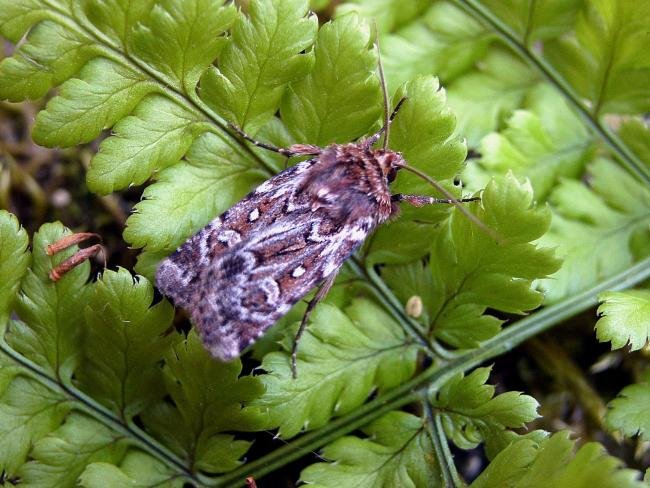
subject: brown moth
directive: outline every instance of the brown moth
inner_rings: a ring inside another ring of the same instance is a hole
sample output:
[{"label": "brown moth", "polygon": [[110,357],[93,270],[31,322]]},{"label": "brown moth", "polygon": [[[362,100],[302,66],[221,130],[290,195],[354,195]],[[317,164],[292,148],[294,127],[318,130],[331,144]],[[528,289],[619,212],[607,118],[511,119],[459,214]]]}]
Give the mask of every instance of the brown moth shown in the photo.
[{"label": "brown moth", "polygon": [[[407,165],[401,154],[387,149],[389,125],[406,99],[402,99],[377,133],[368,138],[348,144],[332,144],[324,148],[302,144],[279,148],[254,140],[234,125],[230,127],[240,136],[258,146],[288,156],[308,156],[312,158],[288,168],[265,182],[189,239],[175,252],[160,264],[156,277],[157,288],[178,306],[187,310],[210,354],[224,361],[238,356],[312,289],[320,283],[320,288],[308,306],[295,340],[292,355],[292,373],[296,375],[296,346],[314,306],[326,295],[342,265],[376,227],[398,214],[400,201],[417,206],[436,203],[458,204],[475,198],[457,200],[426,175]],[[400,169],[412,171],[428,181],[449,198],[444,199],[415,195],[392,194],[389,187]],[[373,147],[385,131],[383,148]],[[460,206],[461,210],[473,220],[478,219]],[[382,69],[380,75],[384,87]],[[387,99],[384,88],[385,107]]]}]

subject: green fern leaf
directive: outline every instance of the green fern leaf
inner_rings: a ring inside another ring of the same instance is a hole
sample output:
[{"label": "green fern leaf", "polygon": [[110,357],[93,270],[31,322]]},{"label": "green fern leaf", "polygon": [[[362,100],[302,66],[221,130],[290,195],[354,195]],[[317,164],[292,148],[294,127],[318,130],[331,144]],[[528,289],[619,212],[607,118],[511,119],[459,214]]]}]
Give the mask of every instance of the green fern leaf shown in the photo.
[{"label": "green fern leaf", "polygon": [[483,136],[498,129],[516,108],[520,107],[529,91],[539,83],[539,78],[528,66],[508,52],[496,49],[488,52],[482,61],[479,69],[470,72],[451,83],[448,88],[449,98],[449,105],[458,118],[458,132],[466,137],[470,147],[476,147]]},{"label": "green fern leaf", "polygon": [[301,474],[301,480],[313,488],[367,486],[387,488],[392,487],[416,487],[439,486],[441,480],[437,464],[431,453],[433,449],[432,442],[420,418],[403,412],[391,412],[361,429],[368,438],[344,437],[327,446],[322,454],[326,459],[336,461],[332,463],[318,463],[308,467]]},{"label": "green fern leaf", "polygon": [[128,453],[118,466],[104,462],[95,462],[88,465],[78,479],[79,486],[86,488],[103,488],[107,486],[118,488],[183,488],[185,480],[151,457],[139,451],[132,450]]},{"label": "green fern leaf", "polygon": [[650,371],[646,371],[642,376],[641,381],[635,384],[626,387],[619,393],[617,397],[608,404],[609,409],[605,418],[606,423],[610,429],[614,431],[618,430],[628,437],[638,436],[641,440],[646,441],[650,440],[650,415],[647,408],[648,403],[650,400]]},{"label": "green fern leaf", "polygon": [[156,85],[145,78],[142,74],[103,58],[96,58],[84,66],[77,79],[68,80],[63,84],[59,95],[51,100],[44,111],[38,113],[32,135],[35,141],[42,145],[52,147],[56,146],[67,147],[90,141],[98,137],[101,131],[112,126],[116,122],[130,113],[144,96],[156,89]]},{"label": "green fern leaf", "polygon": [[133,53],[139,58],[162,75],[167,80],[171,80],[173,85],[182,89],[189,93],[193,93],[201,75],[208,68],[224,47],[227,38],[221,36],[235,20],[236,10],[233,4],[223,6],[225,0],[195,0],[179,2],[175,0],[165,0],[154,4],[152,9],[136,26],[130,40]]},{"label": "green fern leaf", "polygon": [[491,13],[497,16],[509,26],[524,45],[532,45],[538,41],[559,37],[572,28],[579,10],[582,6],[584,0],[548,0],[544,2],[523,2],[516,0],[483,0],[483,4],[490,9]]},{"label": "green fern leaf", "polygon": [[491,368],[480,368],[466,376],[458,375],[447,383],[432,399],[433,406],[441,411],[442,424],[448,439],[461,449],[471,449],[485,441],[493,443],[509,429],[519,428],[538,417],[537,411],[538,403],[534,398],[515,392],[507,392],[494,397],[494,387],[486,384]]},{"label": "green fern leaf", "polygon": [[639,289],[622,292],[608,292],[600,294],[599,299],[602,303],[597,312],[601,316],[596,325],[597,338],[602,342],[611,341],[613,349],[619,349],[629,344],[632,351],[642,349],[650,338],[650,290]]},{"label": "green fern leaf", "polygon": [[317,30],[317,20],[315,16],[306,16],[309,3],[305,0],[262,0],[250,3],[250,17],[239,16],[232,30],[232,39],[221,53],[219,67],[207,71],[201,80],[201,97],[212,106],[227,120],[247,129],[250,133],[254,133],[269,120],[278,108],[286,84],[305,75],[311,67],[313,61],[310,55],[300,53],[311,46]]},{"label": "green fern leaf", "polygon": [[60,224],[45,224],[33,237],[33,264],[23,280],[21,293],[16,305],[16,310],[22,321],[12,321],[7,332],[6,341],[15,349],[29,359],[43,368],[51,376],[68,381],[80,360],[79,343],[82,330],[79,326],[79,304],[86,302],[90,288],[84,285],[88,281],[90,265],[86,262],[75,268],[56,282],[52,282],[49,277],[49,271],[76,251],[75,246],[50,258],[46,253],[46,246],[69,234]]},{"label": "green fern leaf", "polygon": [[591,113],[596,117],[609,113],[638,113],[650,110],[650,54],[646,48],[648,40],[648,20],[650,16],[650,4],[611,0],[597,0],[591,2],[587,2],[577,20],[574,38],[548,43],[545,48],[545,54],[579,93],[591,103]]},{"label": "green fern leaf", "polygon": [[630,149],[635,152],[638,156],[646,165],[650,167],[650,127],[640,119],[631,119],[623,122],[620,128],[620,136]]},{"label": "green fern leaf", "polygon": [[240,362],[220,363],[211,358],[201,344],[196,333],[192,332],[184,342],[176,345],[166,354],[164,371],[166,388],[176,406],[163,401],[144,412],[142,417],[145,425],[175,451],[186,459],[192,470],[201,470],[213,473],[225,472],[239,465],[239,459],[248,449],[250,442],[235,439],[233,435],[223,432],[237,430],[256,430],[256,422],[241,410],[241,402],[250,401],[259,396],[263,391],[259,380],[251,376],[238,378],[242,368]]},{"label": "green fern leaf", "polygon": [[513,171],[516,176],[529,178],[537,201],[544,201],[549,193],[555,188],[561,178],[578,178],[582,172],[584,165],[593,155],[592,138],[576,116],[554,90],[546,86],[540,86],[532,91],[528,100],[529,110],[516,110],[507,122],[507,128],[498,133],[492,133],[482,139],[479,150],[481,157],[476,163],[468,165],[465,176],[474,188],[482,188],[488,183],[490,175],[501,174]]},{"label": "green fern leaf", "polygon": [[[466,147],[461,138],[454,136],[455,118],[446,105],[446,97],[437,80],[432,77],[420,77],[406,84],[399,89],[394,97],[396,101],[403,97],[407,98],[391,127],[390,142],[391,149],[401,152],[409,165],[416,167],[438,180],[446,180],[456,175],[462,167],[466,154]],[[448,216],[449,209],[441,205],[418,209],[404,205],[399,220],[384,225],[377,230],[370,239],[366,249],[366,265],[377,263],[401,263],[411,261],[424,255],[431,246],[431,234],[444,218]],[[390,190],[395,193],[431,194],[435,192],[430,185],[413,175],[403,171]],[[408,239],[394,239],[403,235],[409,235]]]},{"label": "green fern leaf", "polygon": [[32,378],[23,375],[24,371],[11,362],[2,354],[0,358],[0,446],[0,465],[10,476],[16,476],[19,468],[27,459],[28,454],[35,442],[58,427],[73,406],[59,393],[52,390]]},{"label": "green fern leaf", "polygon": [[405,304],[410,296],[416,295],[422,298],[426,314],[423,318],[433,337],[458,348],[471,348],[496,334],[502,322],[491,315],[484,315],[487,308],[521,314],[540,305],[544,295],[531,288],[532,281],[547,276],[558,269],[559,263],[550,249],[538,248],[532,242],[544,234],[550,223],[550,211],[546,208],[533,208],[532,203],[532,190],[529,184],[518,182],[511,174],[502,179],[493,179],[482,194],[482,208],[474,204],[470,209],[501,237],[502,242],[498,243],[457,211],[452,216],[449,231],[438,232],[434,242],[428,268],[415,264],[403,267],[388,267],[382,274]]},{"label": "green fern leaf", "polygon": [[119,189],[123,189],[129,186],[142,184],[159,171],[178,162],[189,149],[194,139],[201,131],[200,120],[192,113],[162,96],[155,95],[146,98],[140,103],[133,113],[116,124],[113,131],[114,135],[103,141],[97,154],[92,158],[87,176],[87,184],[92,191],[101,194],[107,194]]},{"label": "green fern leaf", "polygon": [[588,167],[589,187],[578,181],[566,180],[552,193],[550,200],[556,211],[551,229],[541,241],[558,247],[558,254],[565,259],[563,267],[549,279],[542,282],[548,301],[552,302],[574,294],[626,268],[636,259],[648,255],[648,224],[650,220],[650,191],[626,172],[609,160],[599,159]]},{"label": "green fern leaf", "polygon": [[101,279],[94,285],[84,310],[85,320],[83,339],[83,361],[76,375],[79,387],[110,408],[122,418],[129,419],[144,409],[155,400],[162,398],[165,393],[158,364],[169,347],[171,337],[163,337],[165,330],[170,327],[173,317],[173,307],[165,300],[150,308],[153,297],[153,287],[143,278],[133,278],[129,272],[119,268],[117,272],[105,271]]},{"label": "green fern leaf", "polygon": [[388,32],[409,21],[425,10],[429,3],[425,0],[416,0],[406,3],[399,0],[354,0],[337,6],[336,15],[341,16],[351,12],[356,12],[367,19],[373,19],[377,26],[380,32]]},{"label": "green fern leaf", "polygon": [[620,460],[606,454],[602,446],[594,442],[583,445],[575,454],[575,442],[570,440],[567,432],[561,432],[540,443],[529,440],[521,440],[510,445],[499,454],[479,477],[471,484],[469,488],[496,488],[506,486],[517,488],[539,488],[551,486],[566,488],[580,486],[596,486],[604,488],[642,488],[647,485],[636,479],[638,473],[629,469],[622,469]]},{"label": "green fern leaf", "polygon": [[71,413],[63,425],[51,434],[36,442],[31,454],[33,460],[23,465],[18,473],[22,483],[39,488],[59,488],[63,486],[75,486],[77,479],[85,469],[86,465],[92,462],[117,462],[124,456],[128,443],[121,434],[111,430],[100,423],[81,414]]},{"label": "green fern leaf", "polygon": [[0,209],[0,333],[0,337],[4,336],[4,331],[12,310],[15,298],[22,278],[26,272],[30,261],[30,255],[27,251],[28,241],[27,233],[20,226],[16,218],[12,214]]},{"label": "green fern leaf", "polygon": [[133,35],[133,28],[142,21],[145,15],[151,10],[152,6],[156,0],[140,0],[136,2],[132,2],[129,0],[103,0],[99,2],[95,1],[88,1],[82,2],[83,13],[91,24],[97,28],[103,35],[110,40],[112,44],[119,47],[123,51],[128,51],[131,45],[131,39]]},{"label": "green fern leaf", "polygon": [[[45,21],[36,25],[29,33],[25,42],[20,45],[12,57],[7,57],[0,62],[0,97],[13,101],[22,101],[28,99],[37,99],[42,97],[53,87],[58,85],[79,71],[88,60],[99,54],[99,50],[89,38],[71,32],[66,27],[51,21]],[[16,4],[24,2],[1,2],[0,10],[8,3]]]},{"label": "green fern leaf", "polygon": [[[284,437],[293,437],[304,429],[313,429],[323,426],[334,416],[339,416],[349,412],[362,405],[374,390],[382,391],[400,384],[414,373],[417,347],[409,342],[400,326],[375,304],[366,300],[355,300],[344,312],[324,302],[315,310],[312,322],[300,343],[297,366],[298,377],[293,379],[290,370],[290,360],[287,352],[273,352],[265,356],[261,368],[268,373],[260,377],[266,388],[264,395],[251,403],[254,413],[269,427],[279,427],[279,434]],[[284,344],[286,351],[290,350],[294,334],[292,329]]]},{"label": "green fern leaf", "polygon": [[381,37],[382,56],[389,87],[399,87],[405,82],[421,75],[436,75],[447,85],[459,76],[471,69],[474,63],[485,55],[488,47],[496,37],[490,30],[455,6],[447,2],[435,2],[428,10],[412,22],[403,26],[393,34],[388,34]]},{"label": "green fern leaf", "polygon": [[374,75],[377,64],[375,51],[367,48],[372,44],[369,26],[355,15],[348,15],[326,24],[319,30],[314,51],[315,66],[306,77],[290,84],[281,104],[282,120],[296,141],[324,146],[334,142],[342,143],[351,141],[366,133],[380,117],[381,95],[378,79]]}]

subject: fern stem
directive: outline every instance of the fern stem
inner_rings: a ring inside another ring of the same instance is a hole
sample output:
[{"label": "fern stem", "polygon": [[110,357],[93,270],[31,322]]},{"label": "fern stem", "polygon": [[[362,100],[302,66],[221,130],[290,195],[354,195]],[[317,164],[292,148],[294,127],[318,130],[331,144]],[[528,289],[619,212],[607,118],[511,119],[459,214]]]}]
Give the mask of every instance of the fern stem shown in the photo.
[{"label": "fern stem", "polygon": [[449,487],[461,488],[465,486],[458,473],[453,460],[453,456],[449,447],[447,439],[445,435],[441,420],[441,415],[433,412],[431,405],[425,392],[422,392],[422,402],[427,430],[430,436],[436,456],[436,461],[440,469],[442,486]]},{"label": "fern stem", "polygon": [[582,118],[586,124],[605,144],[623,165],[631,172],[636,175],[645,183],[650,185],[650,170],[627,146],[612,130],[600,121],[596,115],[592,114],[571,85],[540,55],[525,45],[511,29],[487,8],[482,5],[476,0],[452,0],[452,3],[473,17],[491,27],[500,37],[504,43],[517,53],[542,75],[545,79],[559,91],[567,101]]},{"label": "fern stem", "polygon": [[262,477],[324,445],[359,428],[389,412],[419,400],[423,390],[429,393],[439,388],[453,376],[461,372],[465,372],[485,362],[511,350],[521,343],[557,325],[563,321],[596,305],[598,294],[604,291],[626,289],[650,278],[650,258],[647,258],[620,273],[583,292],[556,304],[545,308],[511,325],[476,349],[463,353],[443,366],[435,365],[427,369],[406,383],[379,396],[348,415],[334,420],[321,429],[308,433],[284,446],[227,474],[215,479],[214,486],[225,487],[238,487],[246,476]]},{"label": "fern stem", "polygon": [[346,263],[357,275],[370,284],[370,288],[375,296],[393,316],[407,333],[414,337],[419,344],[424,347],[431,356],[436,357],[438,356],[419,324],[405,314],[402,304],[400,302],[377,274],[372,267],[364,267],[358,262],[356,258],[352,258]]},{"label": "fern stem", "polygon": [[45,370],[10,347],[4,340],[0,340],[0,351],[22,366],[29,377],[70,400],[73,408],[88,415],[117,432],[123,434],[130,444],[146,452],[178,472],[189,481],[199,484],[199,479],[186,467],[181,459],[148,435],[136,427],[126,424],[111,411],[71,385],[67,385],[49,375]]}]

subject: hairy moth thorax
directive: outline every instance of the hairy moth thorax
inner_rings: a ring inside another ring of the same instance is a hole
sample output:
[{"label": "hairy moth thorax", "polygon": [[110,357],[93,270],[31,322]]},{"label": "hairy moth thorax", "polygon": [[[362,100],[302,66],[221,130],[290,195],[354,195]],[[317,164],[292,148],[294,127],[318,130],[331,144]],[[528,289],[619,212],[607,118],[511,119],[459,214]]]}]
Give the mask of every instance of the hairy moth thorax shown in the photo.
[{"label": "hairy moth thorax", "polygon": [[[388,219],[395,211],[390,192],[389,185],[395,178],[398,170],[405,163],[401,155],[393,151],[374,148],[362,142],[346,144],[334,144],[324,148],[318,157],[318,161],[311,170],[309,177],[305,179],[302,189],[308,190],[313,199],[313,209],[327,205],[339,211],[343,215],[348,215],[354,218],[368,218],[373,220],[375,225],[380,224]],[[355,205],[357,199],[352,197],[356,194],[358,199],[372,199],[376,204],[373,214],[367,215],[368,205]],[[339,198],[343,194],[347,195],[345,199]]]}]

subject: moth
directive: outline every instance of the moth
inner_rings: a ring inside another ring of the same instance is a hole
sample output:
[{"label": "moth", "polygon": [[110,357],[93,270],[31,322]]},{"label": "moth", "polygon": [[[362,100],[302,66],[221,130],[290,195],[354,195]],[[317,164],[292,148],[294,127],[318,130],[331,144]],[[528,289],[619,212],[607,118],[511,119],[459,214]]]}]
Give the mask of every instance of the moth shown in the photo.
[{"label": "moth", "polygon": [[[326,147],[301,144],[280,148],[255,140],[234,125],[229,126],[240,136],[257,146],[288,156],[311,156],[311,158],[286,169],[265,182],[190,238],[170,256],[161,262],[156,275],[157,288],[177,305],[187,310],[210,354],[223,360],[234,359],[316,286],[320,287],[308,305],[294,342],[291,367],[295,378],[297,345],[313,309],[331,287],[341,266],[375,228],[398,214],[400,201],[417,206],[436,203],[457,204],[477,198],[457,200],[426,175],[408,165],[400,153],[387,149],[389,125],[406,99],[402,99],[377,133],[365,139],[346,144],[332,144]],[[417,173],[449,197],[442,199],[417,195],[391,194],[390,185],[402,168]],[[385,131],[383,148],[374,147]],[[384,106],[388,105],[384,88]]]}]

